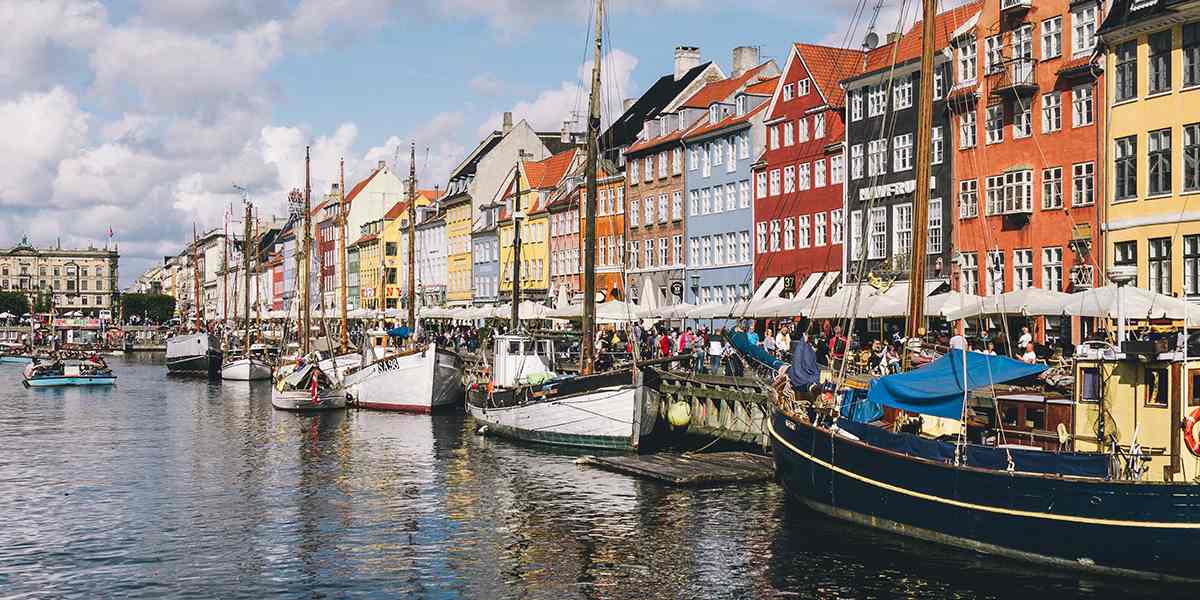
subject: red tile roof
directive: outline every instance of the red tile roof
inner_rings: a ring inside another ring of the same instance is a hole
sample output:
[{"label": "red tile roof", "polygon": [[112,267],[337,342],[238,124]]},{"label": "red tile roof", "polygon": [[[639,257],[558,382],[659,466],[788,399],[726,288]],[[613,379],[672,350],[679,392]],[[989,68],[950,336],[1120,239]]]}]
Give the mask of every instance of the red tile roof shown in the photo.
[{"label": "red tile roof", "polygon": [[745,90],[746,93],[760,95],[769,95],[773,94],[780,78],[780,76],[774,76],[759,81],[748,86]]},{"label": "red tile roof", "polygon": [[676,130],[665,135],[634,143],[625,152],[627,155],[681,139],[686,132],[682,130]]},{"label": "red tile roof", "polygon": [[362,236],[350,245],[352,246],[360,245],[367,242],[374,241],[378,239],[378,234],[374,233],[368,234]]},{"label": "red tile roof", "polygon": [[841,80],[860,73],[863,63],[863,51],[803,43],[796,43],[795,48],[807,67],[810,76],[817,88],[824,96],[830,106],[839,107],[843,105],[844,93],[840,85]]},{"label": "red tile roof", "polygon": [[694,108],[707,109],[713,102],[722,102],[749,82],[753,81],[764,69],[770,63],[763,63],[745,72],[739,76],[711,82],[705,85],[682,104],[679,108]]},{"label": "red tile roof", "polygon": [[764,101],[749,111],[742,115],[731,114],[716,123],[709,123],[707,117],[701,119],[699,123],[685,133],[685,138],[693,138],[718,130],[735,125],[747,122],[755,115],[763,111],[768,107],[769,103]]},{"label": "red tile roof", "polygon": [[528,184],[533,189],[551,188],[557,186],[573,163],[578,152],[577,148],[572,148],[540,161],[523,161],[524,170]]},{"label": "red tile roof", "polygon": [[384,167],[377,167],[370,175],[353,186],[345,198],[347,205],[350,205],[356,197],[383,168]]},{"label": "red tile roof", "polygon": [[[384,220],[393,220],[397,218],[408,209],[408,204],[406,200],[401,200],[391,207],[385,214]],[[440,195],[442,195],[440,191],[430,190],[416,190],[418,197],[427,199],[431,202],[436,201]]]},{"label": "red tile roof", "polygon": [[[892,44],[884,44],[868,52],[865,67],[861,73],[871,73],[892,66],[894,51],[896,64],[903,63],[920,57],[924,22],[917,22],[898,40]],[[952,33],[979,11],[984,2],[976,1],[942,12],[936,16],[934,25],[935,31],[934,48],[948,48]]]}]

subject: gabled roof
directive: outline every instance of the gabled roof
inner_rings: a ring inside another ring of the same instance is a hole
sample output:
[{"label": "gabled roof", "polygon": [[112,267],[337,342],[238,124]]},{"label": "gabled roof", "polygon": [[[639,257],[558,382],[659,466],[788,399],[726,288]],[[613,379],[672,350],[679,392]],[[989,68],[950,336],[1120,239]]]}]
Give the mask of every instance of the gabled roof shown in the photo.
[{"label": "gabled roof", "polygon": [[844,104],[844,91],[839,83],[842,79],[857,74],[863,66],[863,51],[802,43],[797,43],[794,48],[803,62],[817,90],[825,99],[828,106],[839,107]]},{"label": "gabled roof", "polygon": [[[1196,2],[1193,0],[1158,0],[1152,3],[1140,2],[1136,0],[1114,0],[1106,18],[1099,29],[1100,34],[1107,34],[1124,27],[1177,11],[1185,5]],[[1138,9],[1133,8],[1135,4],[1139,5]]]},{"label": "gabled roof", "polygon": [[[896,65],[920,59],[924,23],[919,21],[894,43],[881,45],[867,53],[866,62],[861,72],[864,76],[889,67],[893,64],[893,53]],[[983,1],[976,1],[939,13],[935,18],[935,33],[934,48],[947,48],[949,44],[959,26],[977,14],[983,5]]]},{"label": "gabled roof", "polygon": [[[656,147],[660,145],[680,140],[687,132],[686,128],[685,130],[676,130],[660,136],[637,142],[627,148],[625,152],[628,155]],[[694,122],[688,129],[697,125]]]},{"label": "gabled roof", "polygon": [[[385,213],[384,220],[393,220],[397,218],[408,209],[408,202],[405,200],[400,200]],[[418,198],[422,198],[432,202],[437,201],[441,191],[433,190],[416,190]]]},{"label": "gabled roof", "polygon": [[744,90],[746,94],[761,95],[772,95],[775,89],[781,76],[774,76],[762,80],[749,86]]},{"label": "gabled roof", "polygon": [[347,206],[351,205],[353,201],[378,173],[382,171],[385,167],[379,166],[368,176],[353,186],[350,192],[346,195],[345,199]]},{"label": "gabled roof", "polygon": [[759,103],[759,105],[739,116],[734,112],[715,123],[709,123],[707,117],[701,119],[697,125],[685,132],[684,138],[687,139],[699,137],[719,130],[749,122],[755,115],[766,110],[768,103],[764,101]]},{"label": "gabled roof", "polygon": [[748,70],[737,77],[732,77],[708,83],[680,105],[680,108],[690,108],[707,109],[713,102],[723,102],[766,69],[770,62],[768,61]]},{"label": "gabled roof", "polygon": [[646,119],[653,118],[669,103],[684,91],[698,76],[712,65],[711,61],[700,64],[687,71],[679,80],[675,80],[673,73],[662,76],[649,88],[619,117],[613,122],[600,138],[601,150],[606,150],[628,146],[636,141]]},{"label": "gabled roof", "polygon": [[578,148],[572,148],[540,161],[523,161],[522,165],[528,185],[535,189],[552,188],[557,186],[569,170],[578,154]]}]

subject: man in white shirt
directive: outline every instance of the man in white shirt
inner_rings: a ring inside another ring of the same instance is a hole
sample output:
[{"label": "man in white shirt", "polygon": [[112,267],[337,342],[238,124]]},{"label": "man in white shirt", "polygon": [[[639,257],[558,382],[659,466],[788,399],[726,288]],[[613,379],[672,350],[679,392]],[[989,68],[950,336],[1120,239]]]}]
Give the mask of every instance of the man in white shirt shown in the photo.
[{"label": "man in white shirt", "polygon": [[1031,334],[1028,326],[1022,326],[1021,334],[1018,340],[1018,347],[1024,349],[1034,340]]},{"label": "man in white shirt", "polygon": [[963,333],[965,326],[964,321],[958,320],[954,326],[954,334],[949,341],[949,347],[952,349],[967,351],[967,342]]}]

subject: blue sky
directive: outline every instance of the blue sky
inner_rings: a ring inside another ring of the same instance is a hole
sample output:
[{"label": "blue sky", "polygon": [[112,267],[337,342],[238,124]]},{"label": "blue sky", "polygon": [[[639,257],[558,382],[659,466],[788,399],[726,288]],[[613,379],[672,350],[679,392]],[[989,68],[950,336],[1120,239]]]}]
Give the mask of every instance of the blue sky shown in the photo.
[{"label": "blue sky", "polygon": [[[346,157],[348,182],[363,175],[380,159],[391,159],[395,147],[416,140],[422,187],[443,184],[446,173],[508,109],[544,129],[557,130],[572,109],[583,109],[586,94],[581,77],[590,59],[588,19],[592,0],[5,0],[0,3],[0,19],[8,33],[0,42],[0,157],[9,171],[0,184],[0,247],[28,235],[36,244],[103,245],[111,226],[121,247],[123,284],[166,254],[176,253],[197,225],[219,227],[229,206],[239,200],[231,184],[247,186],[254,202],[265,210],[282,210],[288,189],[303,185],[303,146],[313,145],[314,191],[325,191],[335,175],[338,157]],[[709,0],[610,0],[604,64],[606,99],[615,106],[622,96],[635,96],[672,67],[674,45],[699,45],[705,58],[728,68],[732,46],[756,45],[782,65],[791,41],[842,43],[859,0],[717,2]],[[895,28],[897,0],[887,0],[879,21],[880,32]],[[851,40],[861,40],[864,24],[860,19]]]}]

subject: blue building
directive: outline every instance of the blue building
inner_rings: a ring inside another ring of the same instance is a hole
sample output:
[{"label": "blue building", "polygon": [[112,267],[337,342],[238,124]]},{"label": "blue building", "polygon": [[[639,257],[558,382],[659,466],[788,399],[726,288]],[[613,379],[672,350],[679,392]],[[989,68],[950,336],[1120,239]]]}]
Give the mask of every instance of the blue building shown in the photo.
[{"label": "blue building", "polygon": [[685,133],[683,140],[687,163],[686,183],[688,254],[687,267],[686,302],[696,304],[714,304],[729,303],[750,298],[754,285],[752,231],[754,226],[751,165],[763,151],[763,120],[769,94],[762,90],[772,86],[773,79],[744,88],[731,97],[712,102],[708,107],[708,114]]},{"label": "blue building", "polygon": [[500,205],[493,203],[480,205],[480,214],[473,227],[471,235],[472,245],[472,277],[473,291],[472,302],[476,305],[486,305],[498,302],[500,273],[498,223]]}]

